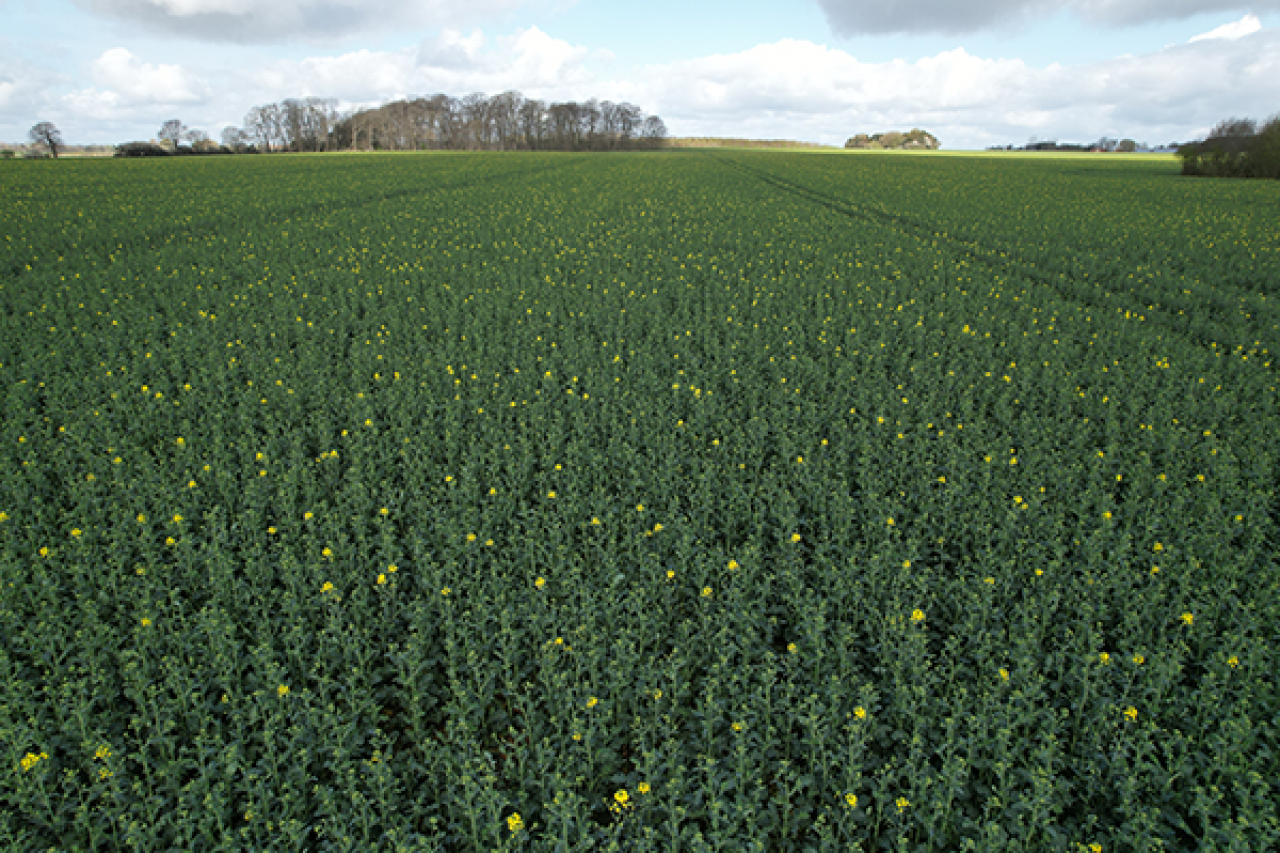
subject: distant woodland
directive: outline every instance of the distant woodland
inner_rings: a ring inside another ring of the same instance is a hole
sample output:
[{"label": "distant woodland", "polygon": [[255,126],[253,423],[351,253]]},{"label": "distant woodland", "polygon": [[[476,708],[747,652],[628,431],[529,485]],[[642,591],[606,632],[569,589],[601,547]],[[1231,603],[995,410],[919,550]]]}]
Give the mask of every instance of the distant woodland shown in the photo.
[{"label": "distant woodland", "polygon": [[413,150],[614,150],[658,147],[667,134],[664,121],[632,104],[601,101],[550,103],[526,97],[515,91],[491,96],[474,94],[459,98],[446,95],[401,100],[344,115],[337,111],[336,100],[315,98],[291,99],[250,109],[241,128],[227,128],[222,135],[222,145],[235,151]]},{"label": "distant woodland", "polygon": [[941,146],[940,141],[929,132],[916,128],[906,132],[891,131],[869,135],[861,133],[849,138],[843,146],[847,149],[882,150],[938,150]]},{"label": "distant woodland", "polygon": [[1181,160],[1183,174],[1200,176],[1280,179],[1280,115],[1275,115],[1260,126],[1252,119],[1227,119],[1214,127],[1206,139],[1180,146],[1177,153]]}]

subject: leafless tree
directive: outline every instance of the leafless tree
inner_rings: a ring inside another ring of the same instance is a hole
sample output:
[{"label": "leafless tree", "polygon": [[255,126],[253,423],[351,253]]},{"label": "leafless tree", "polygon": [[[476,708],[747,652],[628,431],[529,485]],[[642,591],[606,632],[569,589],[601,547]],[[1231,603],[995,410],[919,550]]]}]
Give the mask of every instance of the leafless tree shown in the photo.
[{"label": "leafless tree", "polygon": [[64,144],[63,138],[60,131],[52,122],[42,121],[31,127],[28,136],[30,142],[38,147],[46,148],[54,159],[57,159],[59,150]]},{"label": "leafless tree", "polygon": [[[457,99],[442,94],[398,100],[374,109],[362,109],[339,119],[335,113],[328,133],[331,144],[363,149],[413,150],[424,149],[484,150],[604,150],[660,147],[667,134],[665,124],[656,116],[648,116],[635,104],[590,101],[547,104],[540,100],[524,98],[519,92],[509,91],[490,97],[477,93]],[[246,117],[246,131],[255,124]]]},{"label": "leafless tree", "polygon": [[176,150],[187,129],[179,119],[171,119],[164,122],[157,134],[157,138],[170,144],[171,149]]}]

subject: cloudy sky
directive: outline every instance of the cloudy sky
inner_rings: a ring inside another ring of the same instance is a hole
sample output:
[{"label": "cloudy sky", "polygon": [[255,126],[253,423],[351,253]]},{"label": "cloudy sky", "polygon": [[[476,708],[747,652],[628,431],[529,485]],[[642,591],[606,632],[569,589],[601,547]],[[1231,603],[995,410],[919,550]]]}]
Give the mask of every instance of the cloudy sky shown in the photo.
[{"label": "cloudy sky", "polygon": [[672,134],[796,139],[839,144],[854,133],[924,127],[954,150],[1039,140],[1087,142],[1105,135],[1155,144],[1194,138],[1227,116],[1265,117],[1280,111],[1280,0],[644,0],[0,0],[0,141],[22,142],[35,121],[54,121],[71,143],[109,143],[154,137],[164,119],[176,118],[217,138],[255,105],[301,96],[335,97],[345,109],[407,96],[515,90],[547,100],[625,99],[663,117]]}]

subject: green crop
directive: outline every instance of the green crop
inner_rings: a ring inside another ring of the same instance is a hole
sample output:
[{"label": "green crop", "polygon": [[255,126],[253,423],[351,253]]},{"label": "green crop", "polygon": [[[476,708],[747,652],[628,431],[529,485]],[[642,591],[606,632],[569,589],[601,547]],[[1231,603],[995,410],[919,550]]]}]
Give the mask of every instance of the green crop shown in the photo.
[{"label": "green crop", "polygon": [[595,851],[1264,850],[1279,846],[1279,468],[1280,204],[1271,185],[1180,180],[1173,160],[961,158],[756,152],[674,152],[662,154],[432,154],[4,164],[0,169],[0,378],[0,841],[13,850]]}]

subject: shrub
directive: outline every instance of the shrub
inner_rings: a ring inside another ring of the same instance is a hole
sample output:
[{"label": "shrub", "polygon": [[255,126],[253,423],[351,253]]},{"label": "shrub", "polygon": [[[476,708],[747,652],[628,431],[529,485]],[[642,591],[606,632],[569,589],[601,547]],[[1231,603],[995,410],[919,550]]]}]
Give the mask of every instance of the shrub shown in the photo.
[{"label": "shrub", "polygon": [[113,157],[146,157],[169,156],[172,152],[152,142],[133,141],[117,145]]}]

